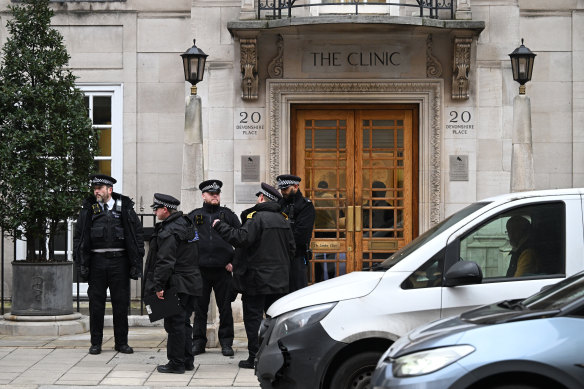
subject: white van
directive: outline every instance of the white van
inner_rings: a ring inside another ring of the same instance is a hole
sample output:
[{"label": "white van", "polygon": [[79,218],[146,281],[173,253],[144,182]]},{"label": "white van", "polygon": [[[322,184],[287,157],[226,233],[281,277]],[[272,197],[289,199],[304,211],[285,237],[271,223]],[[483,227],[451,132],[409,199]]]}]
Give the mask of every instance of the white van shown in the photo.
[{"label": "white van", "polygon": [[[370,387],[370,377],[380,356],[398,338],[423,323],[459,313],[470,308],[500,300],[527,297],[545,286],[584,269],[584,222],[583,207],[584,189],[565,189],[507,194],[477,202],[456,213],[420,236],[371,271],[355,272],[310,286],[283,297],[270,307],[260,330],[260,349],[256,358],[256,373],[262,388],[324,388],[337,389]],[[511,218],[522,222],[525,237],[509,239],[507,224]]]}]

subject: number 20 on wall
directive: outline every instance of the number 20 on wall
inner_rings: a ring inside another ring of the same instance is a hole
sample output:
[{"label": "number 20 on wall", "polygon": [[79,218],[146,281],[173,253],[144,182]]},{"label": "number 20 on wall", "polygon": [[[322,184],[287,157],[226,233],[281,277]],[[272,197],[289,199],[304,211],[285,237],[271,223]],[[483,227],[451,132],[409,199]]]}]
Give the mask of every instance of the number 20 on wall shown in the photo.
[{"label": "number 20 on wall", "polygon": [[468,123],[471,121],[472,117],[471,113],[468,111],[463,111],[460,113],[457,111],[452,110],[451,112],[450,110],[450,118],[449,122],[452,123],[459,123],[459,121],[463,123]]}]

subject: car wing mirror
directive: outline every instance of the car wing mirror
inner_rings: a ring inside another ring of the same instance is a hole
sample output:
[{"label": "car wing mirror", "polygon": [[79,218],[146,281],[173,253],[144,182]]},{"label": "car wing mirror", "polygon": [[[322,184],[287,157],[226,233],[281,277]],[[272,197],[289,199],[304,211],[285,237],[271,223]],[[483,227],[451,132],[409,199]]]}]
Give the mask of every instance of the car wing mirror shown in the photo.
[{"label": "car wing mirror", "polygon": [[481,268],[477,263],[470,261],[461,261],[457,262],[449,268],[445,275],[444,286],[450,287],[466,285],[479,284],[482,282],[483,276]]}]

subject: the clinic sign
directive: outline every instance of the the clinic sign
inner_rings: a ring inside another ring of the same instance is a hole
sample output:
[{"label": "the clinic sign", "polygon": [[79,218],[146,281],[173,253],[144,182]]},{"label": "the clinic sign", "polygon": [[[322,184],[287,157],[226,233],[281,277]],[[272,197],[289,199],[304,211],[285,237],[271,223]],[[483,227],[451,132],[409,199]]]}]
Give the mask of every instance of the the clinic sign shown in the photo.
[{"label": "the clinic sign", "polygon": [[411,68],[412,51],[419,49],[409,44],[396,41],[378,44],[324,45],[312,45],[304,46],[302,52],[302,72],[307,73],[375,73],[398,76],[404,73],[409,73]]}]

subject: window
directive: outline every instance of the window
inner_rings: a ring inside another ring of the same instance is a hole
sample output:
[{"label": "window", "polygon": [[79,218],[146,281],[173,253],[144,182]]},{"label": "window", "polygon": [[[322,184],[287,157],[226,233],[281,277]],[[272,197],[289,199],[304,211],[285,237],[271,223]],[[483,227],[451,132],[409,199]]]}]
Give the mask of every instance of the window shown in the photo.
[{"label": "window", "polygon": [[442,286],[444,259],[444,250],[442,250],[414,272],[402,284],[402,289],[416,289]]},{"label": "window", "polygon": [[[310,4],[314,4],[316,6],[310,7],[310,15],[315,16],[329,14],[355,14],[357,8],[359,14],[388,14],[397,16],[404,13],[404,10],[400,13],[400,9],[406,7],[401,7],[397,4],[401,4],[406,3],[402,0],[328,0],[310,0]],[[334,6],[329,5],[325,6],[317,6],[320,4],[327,4],[339,4]],[[416,2],[409,1],[414,5]]]},{"label": "window", "polygon": [[460,249],[459,256],[460,260],[476,262],[481,268],[485,280],[492,279],[525,277],[565,273],[565,208],[562,202],[531,205],[514,209],[499,215],[491,219],[460,240]]},{"label": "window", "polygon": [[122,107],[123,101],[122,86],[88,85],[78,85],[85,95],[85,103],[93,124],[93,128],[99,133],[99,151],[96,159],[96,172],[109,175],[116,178],[117,182],[115,188],[117,192],[122,192],[123,166],[123,148]]}]

